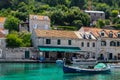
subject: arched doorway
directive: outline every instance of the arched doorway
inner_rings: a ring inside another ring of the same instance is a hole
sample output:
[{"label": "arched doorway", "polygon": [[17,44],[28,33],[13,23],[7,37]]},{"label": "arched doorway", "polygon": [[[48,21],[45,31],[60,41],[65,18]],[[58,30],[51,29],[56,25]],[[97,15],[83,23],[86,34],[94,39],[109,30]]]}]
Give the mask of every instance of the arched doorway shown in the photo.
[{"label": "arched doorway", "polygon": [[104,60],[104,56],[105,55],[101,54],[100,53],[99,60]]},{"label": "arched doorway", "polygon": [[113,58],[113,54],[111,53],[109,53],[109,60],[112,60]]}]

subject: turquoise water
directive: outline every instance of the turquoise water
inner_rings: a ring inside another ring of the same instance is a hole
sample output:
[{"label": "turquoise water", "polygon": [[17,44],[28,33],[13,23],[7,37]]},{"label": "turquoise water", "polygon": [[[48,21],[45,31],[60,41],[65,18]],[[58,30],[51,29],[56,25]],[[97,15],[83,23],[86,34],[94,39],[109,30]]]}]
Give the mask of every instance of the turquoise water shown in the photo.
[{"label": "turquoise water", "polygon": [[82,75],[84,74],[64,74],[61,67],[59,67],[55,64],[51,64],[45,63],[47,64],[35,63],[0,63],[0,80],[120,80],[120,69],[112,69],[112,73],[110,74],[98,74],[94,75],[90,74]]}]

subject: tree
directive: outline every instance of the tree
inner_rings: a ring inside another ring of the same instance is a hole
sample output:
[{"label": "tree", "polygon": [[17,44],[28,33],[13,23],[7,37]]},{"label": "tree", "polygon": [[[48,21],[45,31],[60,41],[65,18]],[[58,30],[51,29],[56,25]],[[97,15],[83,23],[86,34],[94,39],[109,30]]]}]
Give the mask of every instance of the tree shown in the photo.
[{"label": "tree", "polygon": [[95,25],[99,28],[103,28],[105,26],[105,22],[101,19],[100,19],[97,21],[97,25]]},{"label": "tree", "polygon": [[117,10],[112,10],[111,15],[113,17],[117,17],[119,13],[119,11]]},{"label": "tree", "polygon": [[83,24],[82,24],[81,20],[74,20],[73,23],[73,25],[77,27],[77,29],[80,29],[81,28]]},{"label": "tree", "polygon": [[19,20],[19,19],[12,16],[11,16],[7,17],[7,18],[4,25],[6,30],[7,28],[10,32],[11,31],[13,30],[18,31],[18,26],[20,21]]},{"label": "tree", "polygon": [[69,5],[74,6],[76,6],[80,8],[80,9],[84,9],[84,4],[85,6],[86,2],[85,0],[71,0],[71,4]]},{"label": "tree", "polygon": [[16,34],[10,33],[12,34],[8,34],[7,37],[6,43],[7,41],[7,47],[21,47],[22,43],[22,39],[18,38],[18,35]]},{"label": "tree", "polygon": [[104,11],[105,13],[105,17],[108,19],[110,17],[110,13],[111,9],[110,6],[104,3],[100,3],[96,5],[96,10],[100,11]]},{"label": "tree", "polygon": [[30,47],[31,45],[31,41],[30,36],[31,38],[31,33],[25,32],[21,32],[11,31],[10,34],[7,35],[7,41],[6,39],[7,45],[7,47]]}]

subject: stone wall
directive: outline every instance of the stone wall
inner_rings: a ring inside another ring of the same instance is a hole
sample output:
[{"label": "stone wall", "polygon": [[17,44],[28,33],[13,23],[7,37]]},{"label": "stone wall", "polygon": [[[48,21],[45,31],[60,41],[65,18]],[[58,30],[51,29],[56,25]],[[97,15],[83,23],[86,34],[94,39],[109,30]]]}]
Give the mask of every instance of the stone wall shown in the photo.
[{"label": "stone wall", "polygon": [[27,58],[27,59],[34,58],[36,59],[38,56],[39,51],[38,51],[32,47],[28,47],[30,48],[5,48],[3,51],[3,58],[8,59],[26,59],[25,57],[25,51],[29,51],[29,58]]}]

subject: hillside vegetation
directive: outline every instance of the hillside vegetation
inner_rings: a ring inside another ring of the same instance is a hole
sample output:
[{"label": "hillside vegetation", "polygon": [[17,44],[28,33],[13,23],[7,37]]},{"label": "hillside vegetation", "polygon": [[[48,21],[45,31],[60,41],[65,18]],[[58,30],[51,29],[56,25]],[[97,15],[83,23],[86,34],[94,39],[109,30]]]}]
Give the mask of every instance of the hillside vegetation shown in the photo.
[{"label": "hillside vegetation", "polygon": [[[97,24],[93,27],[96,27],[102,24],[103,24],[102,26],[109,25],[111,25],[118,29],[120,28],[120,19],[116,16],[119,14],[120,6],[120,0],[0,0],[0,16],[4,16],[7,17],[13,16],[14,18],[18,18],[19,22],[22,22],[28,20],[28,18],[29,14],[33,14],[46,15],[50,17],[51,19],[51,26],[56,25],[70,27],[68,26],[75,27],[74,29],[78,29],[82,26],[89,26],[90,22],[90,17],[82,11],[85,10],[86,10],[90,7],[94,10],[104,11],[106,14],[106,20],[98,20]],[[89,2],[90,1],[92,2]],[[90,3],[92,4],[89,4]],[[100,27],[102,28],[101,26]]]}]

